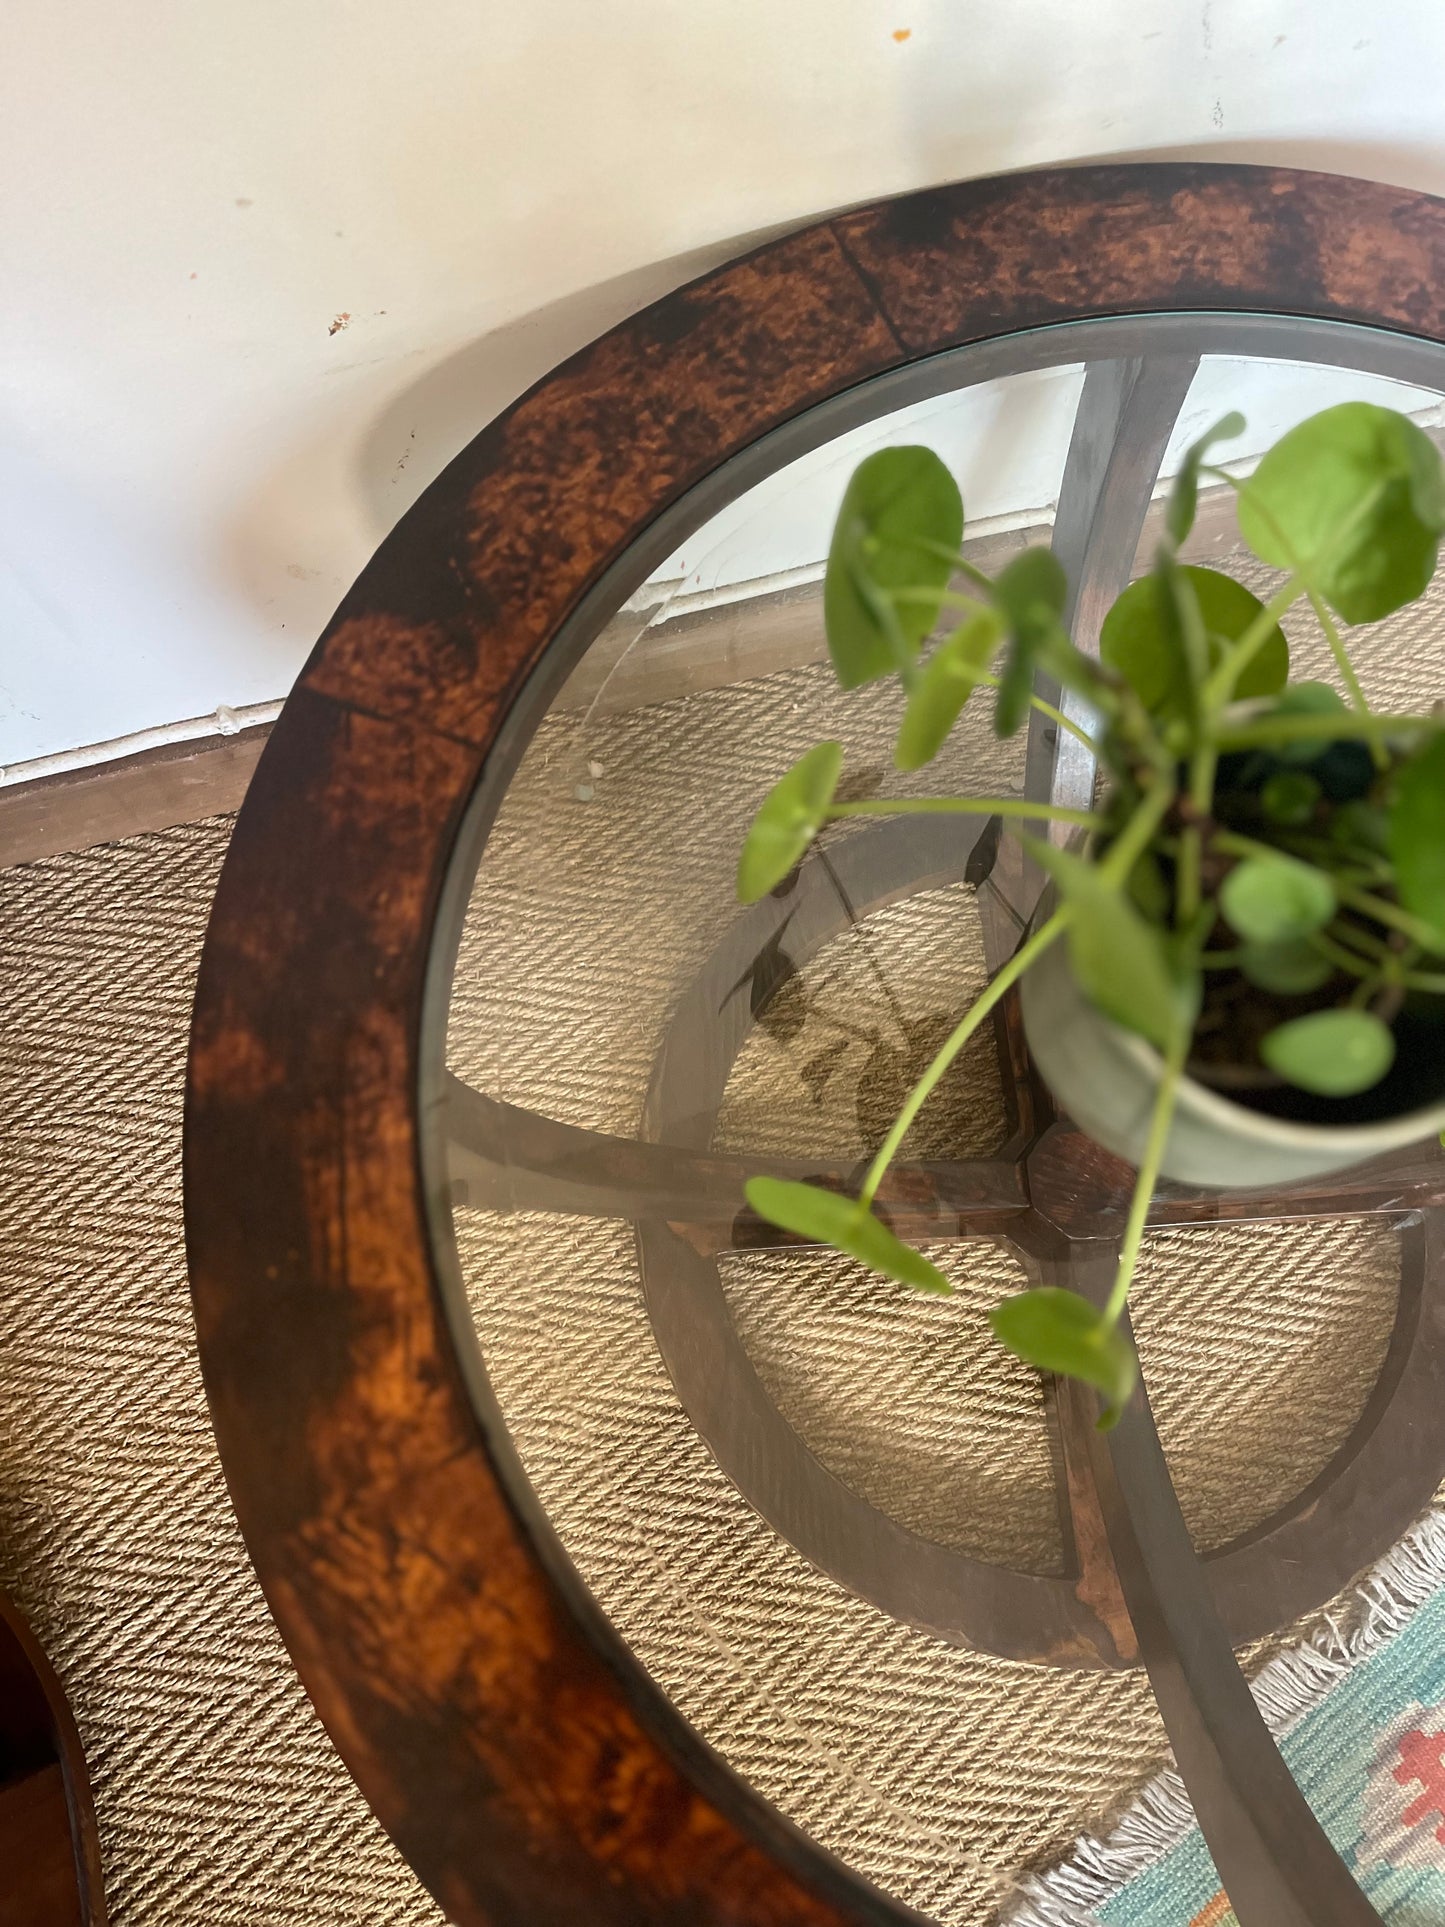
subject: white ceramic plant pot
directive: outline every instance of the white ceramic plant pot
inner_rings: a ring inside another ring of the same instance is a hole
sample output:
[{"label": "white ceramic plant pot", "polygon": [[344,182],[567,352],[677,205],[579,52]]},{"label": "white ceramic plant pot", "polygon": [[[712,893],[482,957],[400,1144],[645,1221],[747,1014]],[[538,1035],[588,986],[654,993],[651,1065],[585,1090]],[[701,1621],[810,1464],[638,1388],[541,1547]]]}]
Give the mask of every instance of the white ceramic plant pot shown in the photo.
[{"label": "white ceramic plant pot", "polygon": [[[1137,1165],[1143,1153],[1163,1061],[1147,1041],[1110,1021],[1083,996],[1071,969],[1066,941],[1053,945],[1024,976],[1021,986],[1022,1015],[1031,1057],[1062,1110],[1086,1133],[1114,1153]],[[1311,1124],[1275,1118],[1235,1103],[1187,1077],[1182,1083],[1161,1167],[1166,1178],[1192,1185],[1229,1188],[1279,1185],[1343,1169],[1435,1135],[1445,1128],[1445,1099],[1399,1116],[1362,1124]]]}]

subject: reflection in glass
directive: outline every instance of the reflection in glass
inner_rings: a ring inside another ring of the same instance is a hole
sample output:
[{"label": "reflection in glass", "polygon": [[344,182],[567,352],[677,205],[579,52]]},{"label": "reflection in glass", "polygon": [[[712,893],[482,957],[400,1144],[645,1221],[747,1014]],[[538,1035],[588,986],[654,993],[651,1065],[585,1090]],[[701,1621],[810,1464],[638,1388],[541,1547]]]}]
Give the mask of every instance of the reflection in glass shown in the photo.
[{"label": "reflection in glass", "polygon": [[[1022,1276],[1002,1229],[1027,1082],[1001,1036],[978,1038],[905,1149],[940,1223],[973,1228],[927,1246],[958,1287],[954,1299],[928,1303],[821,1253],[777,1249],[741,1216],[743,1174],[766,1165],[848,1173],[875,1148],[918,1066],[1015,937],[1019,879],[957,829],[907,844],[853,828],[826,841],[807,887],[746,941],[732,881],[740,841],[763,792],[803,749],[829,735],[845,743],[851,780],[896,794],[1025,793],[1029,743],[994,739],[985,710],[969,711],[935,766],[909,777],[890,767],[901,703],[891,682],[843,696],[825,659],[818,590],[832,514],[851,466],[873,446],[914,439],[938,449],[963,482],[969,552],[990,567],[1064,524],[1071,443],[1087,372],[1149,336],[1083,329],[1021,339],[1019,371],[979,380],[969,350],[929,376],[936,390],[810,446],[688,533],[598,632],[535,727],[495,812],[468,903],[446,1022],[453,1095],[452,1229],[483,1364],[532,1489],[575,1569],[660,1689],[761,1795],[871,1879],[940,1923],[986,1921],[1011,1875],[1054,1850],[1159,1761],[1164,1734],[1141,1672],[1056,1671],[948,1641],[890,1605],[910,1559],[964,1560],[1063,1587],[1074,1556],[1053,1418],[1039,1380],[985,1342],[982,1313]],[[1155,1238],[1138,1294],[1139,1341],[1186,1515],[1203,1548],[1250,1530],[1321,1472],[1365,1405],[1393,1320],[1401,1256],[1387,1222],[1177,1230]],[[1239,473],[1291,423],[1340,398],[1384,399],[1438,430],[1445,408],[1419,351],[1403,384],[1387,338],[1318,326],[1291,356],[1245,349],[1250,322],[1219,317],[1203,331],[1137,493],[1146,559],[1150,510],[1183,446],[1228,407],[1244,410],[1251,435],[1229,451]],[[875,1551],[800,1552],[750,1442],[787,1436],[808,1476]],[[1403,708],[1429,682],[1439,601],[1434,596],[1385,625],[1358,657],[1372,700]],[[691,1290],[728,1335],[731,1378],[680,1396],[676,1326],[659,1347],[659,1305]],[[1237,555],[1227,489],[1206,494],[1193,547],[1262,589],[1270,572]],[[1292,1316],[1241,1364],[1216,1307],[1247,1320],[1286,1293]],[[726,1472],[720,1430],[753,1399],[777,1427],[742,1437]],[[1295,672],[1331,677],[1326,651],[1304,647]]]}]

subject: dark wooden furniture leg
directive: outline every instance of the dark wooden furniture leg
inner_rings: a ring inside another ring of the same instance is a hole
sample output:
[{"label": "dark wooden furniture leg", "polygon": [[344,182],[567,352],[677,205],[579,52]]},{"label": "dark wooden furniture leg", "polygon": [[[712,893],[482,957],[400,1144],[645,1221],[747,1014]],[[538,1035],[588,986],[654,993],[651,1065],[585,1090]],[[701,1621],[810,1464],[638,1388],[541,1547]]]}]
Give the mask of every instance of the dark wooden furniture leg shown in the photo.
[{"label": "dark wooden furniture leg", "polygon": [[[1056,1387],[1067,1456],[1086,1455],[1118,1582],[1201,1831],[1241,1927],[1378,1927],[1378,1919],[1300,1792],[1259,1712],[1211,1596],[1207,1574],[1190,1541],[1141,1380],[1117,1428],[1104,1435],[1096,1430],[1097,1403],[1091,1393],[1069,1380]],[[1042,1277],[1102,1302],[1112,1282],[1118,1247],[1108,1242],[1069,1249],[1039,1265]]]},{"label": "dark wooden furniture leg", "polygon": [[[1141,1378],[1127,1412],[1111,1434],[1097,1432],[1094,1396],[1071,1381],[1058,1384],[1055,1405],[1070,1466],[1068,1489],[1091,1483],[1124,1602],[1203,1834],[1241,1927],[1361,1927],[1378,1920],[1291,1777],[1245,1682],[1180,1509]],[[1095,364],[1086,376],[1061,492],[1053,546],[1074,584],[1069,618],[1079,646],[1097,651],[1103,614],[1127,580],[1164,450],[1197,367],[1197,358]],[[1074,739],[1052,730],[1036,713],[1030,738],[1030,791],[1083,808],[1093,799],[1094,761]],[[1117,1264],[1117,1244],[1108,1239],[1063,1243],[1038,1262],[1044,1281],[1069,1286],[1102,1304]]]},{"label": "dark wooden furniture leg", "polygon": [[5,1927],[104,1927],[107,1917],[102,1888],[98,1834],[83,1753],[60,1683],[23,1619],[8,1600],[0,1594],[0,1922]]}]

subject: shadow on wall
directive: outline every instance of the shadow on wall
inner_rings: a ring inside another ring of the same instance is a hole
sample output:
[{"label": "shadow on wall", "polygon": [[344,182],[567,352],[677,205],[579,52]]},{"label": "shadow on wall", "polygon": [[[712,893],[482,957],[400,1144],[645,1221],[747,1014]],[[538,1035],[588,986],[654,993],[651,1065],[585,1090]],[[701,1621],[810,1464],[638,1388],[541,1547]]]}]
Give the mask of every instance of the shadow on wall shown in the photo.
[{"label": "shadow on wall", "polygon": [[[826,215],[819,213],[685,252],[566,295],[446,355],[400,389],[395,356],[360,374],[252,495],[233,522],[229,542],[231,573],[251,603],[271,609],[284,599],[287,628],[307,643],[320,634],[339,600],[381,540],[453,457],[512,401],[577,349],[656,299],[740,253]],[[1291,166],[1380,178],[1445,192],[1445,169],[1438,155],[1370,143],[1315,141],[1221,141],[1210,145],[1099,154],[1098,161],[1209,160]],[[417,347],[406,359],[424,359],[428,350]]]},{"label": "shadow on wall", "polygon": [[578,349],[654,301],[730,259],[823,215],[704,247],[639,269],[560,299],[464,347],[433,367],[381,409],[360,442],[354,464],[356,482],[381,538],[443,468],[483,428],[520,395]]},{"label": "shadow on wall", "polygon": [[1179,161],[1258,165],[1336,174],[1380,181],[1413,191],[1445,197],[1445,149],[1437,143],[1431,145],[1326,139],[1224,139],[1207,143],[1101,151],[1087,161],[1068,162],[1072,165],[1115,163],[1142,164]]},{"label": "shadow on wall", "polygon": [[228,546],[230,570],[248,601],[270,608],[284,595],[288,625],[311,639],[319,635],[342,596],[380,542],[453,457],[510,403],[574,352],[634,313],[726,260],[806,223],[800,220],[679,254],[565,296],[450,353],[398,390],[396,358],[378,365],[365,384],[386,397],[368,406],[359,383],[325,412],[244,504],[232,525]]}]

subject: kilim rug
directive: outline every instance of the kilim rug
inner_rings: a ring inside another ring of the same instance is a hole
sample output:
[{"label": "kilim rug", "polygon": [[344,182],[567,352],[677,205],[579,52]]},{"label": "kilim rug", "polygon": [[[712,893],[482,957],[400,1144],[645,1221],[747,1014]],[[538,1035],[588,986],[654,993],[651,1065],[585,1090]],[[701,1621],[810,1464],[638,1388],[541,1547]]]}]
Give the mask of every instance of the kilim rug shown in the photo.
[{"label": "kilim rug", "polygon": [[[1371,1573],[1348,1612],[1328,1619],[1309,1642],[1275,1659],[1256,1677],[1252,1688],[1300,1788],[1359,1884],[1388,1927],[1441,1927],[1445,1920],[1445,1513],[1430,1515]],[[1238,1927],[1177,1775],[1168,1770],[1152,1782],[1106,1838],[1086,1838],[1063,1867],[1028,1884],[1026,1899],[1007,1917],[1010,1927]]]}]

